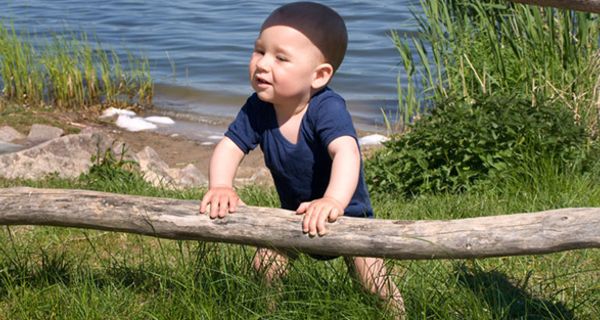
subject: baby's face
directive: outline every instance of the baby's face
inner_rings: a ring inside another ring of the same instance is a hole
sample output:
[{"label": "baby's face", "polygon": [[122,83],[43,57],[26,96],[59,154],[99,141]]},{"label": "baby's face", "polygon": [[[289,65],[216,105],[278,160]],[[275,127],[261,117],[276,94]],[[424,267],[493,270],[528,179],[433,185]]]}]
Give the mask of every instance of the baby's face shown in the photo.
[{"label": "baby's face", "polygon": [[304,34],[291,27],[283,25],[273,25],[262,30],[255,43],[255,47],[249,65],[250,78],[251,84],[261,100],[277,105],[289,105],[307,103],[310,98],[316,67],[323,63],[324,59],[320,51]]}]

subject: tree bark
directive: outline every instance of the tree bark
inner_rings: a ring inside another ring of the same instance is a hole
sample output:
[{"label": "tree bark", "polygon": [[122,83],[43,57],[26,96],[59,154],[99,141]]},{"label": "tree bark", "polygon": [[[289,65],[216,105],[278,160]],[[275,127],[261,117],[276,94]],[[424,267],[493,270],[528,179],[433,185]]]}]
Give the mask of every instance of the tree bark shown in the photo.
[{"label": "tree bark", "polygon": [[310,237],[301,231],[301,217],[290,211],[280,209],[246,206],[222,219],[211,220],[207,215],[198,214],[199,201],[181,200],[124,195],[79,190],[18,188],[0,189],[0,225],[42,225],[85,228],[133,233],[171,239],[192,240],[233,243],[276,248],[326,255],[366,256],[402,259],[439,259],[472,258],[550,253],[565,250],[600,247],[600,208],[573,208],[548,211],[452,220],[409,221],[401,220],[363,219],[343,217],[336,222],[328,224],[329,233],[322,237]]},{"label": "tree bark", "polygon": [[542,6],[546,6],[564,9],[569,9],[579,11],[596,13],[600,13],[600,0],[509,0],[512,2]]}]

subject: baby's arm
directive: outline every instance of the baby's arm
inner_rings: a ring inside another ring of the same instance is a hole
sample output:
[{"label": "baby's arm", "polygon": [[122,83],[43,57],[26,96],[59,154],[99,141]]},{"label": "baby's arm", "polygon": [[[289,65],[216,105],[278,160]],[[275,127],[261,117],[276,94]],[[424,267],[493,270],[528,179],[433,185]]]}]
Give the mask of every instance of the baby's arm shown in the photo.
[{"label": "baby's arm", "polygon": [[217,145],[211,157],[209,168],[209,190],[203,197],[200,208],[200,213],[206,213],[207,207],[210,203],[210,218],[222,218],[227,214],[235,211],[240,200],[237,194],[233,188],[233,180],[238,167],[244,156],[243,152],[230,138],[224,137]]},{"label": "baby's arm", "polygon": [[322,235],[326,234],[325,221],[334,222],[338,217],[343,215],[344,210],[348,205],[355,191],[358,184],[360,169],[360,154],[356,140],[350,136],[343,136],[333,140],[328,146],[328,152],[333,161],[332,166],[330,181],[323,197],[310,202],[302,203],[297,210],[297,214],[305,214],[303,221],[303,231],[308,233],[312,236],[317,234]]}]

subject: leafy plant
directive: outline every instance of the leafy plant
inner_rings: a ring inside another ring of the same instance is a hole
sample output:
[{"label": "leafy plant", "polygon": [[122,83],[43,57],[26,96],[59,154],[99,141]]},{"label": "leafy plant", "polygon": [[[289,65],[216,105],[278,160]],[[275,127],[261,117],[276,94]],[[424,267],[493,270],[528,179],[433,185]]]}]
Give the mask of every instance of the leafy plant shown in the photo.
[{"label": "leafy plant", "polygon": [[375,193],[398,193],[410,195],[432,192],[459,192],[514,165],[548,156],[558,167],[578,165],[583,168],[595,152],[599,129],[598,87],[600,83],[600,64],[599,53],[600,21],[598,15],[509,3],[504,1],[433,0],[421,2],[422,12],[414,14],[419,27],[417,34],[403,35],[393,32],[392,37],[400,56],[401,65],[405,72],[404,83],[399,83],[397,132],[409,131],[387,143],[385,149],[368,161],[366,176]]},{"label": "leafy plant", "polygon": [[531,157],[541,157],[545,155],[552,155],[563,163],[567,163],[579,156],[579,152],[586,141],[585,128],[574,120],[573,112],[559,104],[539,98],[535,107],[529,98],[518,97],[506,98],[501,94],[470,99],[449,99],[437,105],[432,114],[416,122],[409,132],[394,138],[385,144],[385,148],[366,161],[366,178],[374,193],[399,193],[407,196],[430,192],[459,192],[467,189],[475,182],[523,161],[529,161]]}]

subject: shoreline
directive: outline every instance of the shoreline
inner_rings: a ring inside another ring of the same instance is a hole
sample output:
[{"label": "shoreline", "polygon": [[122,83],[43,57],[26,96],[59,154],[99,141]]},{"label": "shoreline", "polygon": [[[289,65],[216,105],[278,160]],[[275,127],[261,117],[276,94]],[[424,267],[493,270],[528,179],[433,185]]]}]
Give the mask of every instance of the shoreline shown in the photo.
[{"label": "shoreline", "polygon": [[[218,116],[208,116],[193,114],[185,114],[154,107],[143,111],[137,116],[144,117],[156,115],[167,116],[175,118],[175,125],[159,125],[155,130],[129,131],[116,126],[116,116],[100,118],[101,110],[87,110],[78,112],[54,110],[48,111],[32,109],[16,109],[0,119],[0,126],[10,126],[26,136],[33,124],[43,124],[61,128],[66,134],[77,133],[84,130],[95,130],[109,136],[111,140],[124,142],[132,153],[141,152],[146,147],[151,147],[170,168],[181,169],[190,164],[194,165],[203,174],[208,178],[209,174],[209,164],[214,148],[223,135],[233,118]],[[237,171],[235,185],[239,186],[249,183],[260,185],[274,185],[269,172],[264,163],[263,155],[259,147],[244,157]],[[360,145],[363,152],[363,158],[376,149],[378,145]],[[358,138],[363,137],[372,133],[357,129]],[[22,149],[29,148],[24,144]]]},{"label": "shoreline", "polygon": [[[234,119],[241,105],[235,109],[235,114],[232,115],[216,114],[211,115],[189,111],[184,111],[176,110],[157,105],[140,113],[139,117],[158,116],[170,117],[176,123],[172,125],[160,125],[153,131],[160,134],[182,136],[188,139],[199,142],[206,145],[217,143],[223,136],[229,125]],[[375,124],[362,124],[353,116],[352,116],[355,129],[359,138],[371,134],[379,134],[386,135],[388,130]],[[235,108],[230,106],[223,107],[226,108]]]},{"label": "shoreline", "polygon": [[[229,123],[233,120],[251,92],[245,95],[237,93],[222,93],[184,86],[160,83],[156,84],[152,108],[146,111],[147,115],[153,115],[168,116],[176,120],[193,124],[199,123],[203,130],[211,130],[220,134],[224,133]],[[383,117],[383,110],[392,122],[396,117],[398,101],[394,99],[377,98],[363,99],[358,100],[344,97],[357,132],[384,134],[388,132]],[[187,129],[183,128],[182,133],[186,133]],[[186,134],[193,138],[193,133]]]},{"label": "shoreline", "polygon": [[[159,130],[132,132],[117,127],[114,122],[114,118],[99,119],[100,110],[89,110],[78,112],[53,110],[49,111],[17,108],[13,111],[5,110],[4,116],[0,117],[0,126],[10,126],[26,137],[31,128],[35,124],[41,124],[63,129],[64,135],[76,134],[85,130],[99,131],[113,141],[121,141],[125,143],[131,152],[136,153],[147,147],[154,149],[161,159],[172,168],[182,169],[189,164],[193,164],[208,178],[208,171],[209,161],[217,140],[210,144],[203,144],[203,140],[191,138],[181,134],[165,132]],[[235,181],[242,183],[246,181],[258,184],[271,184],[270,175],[263,175],[267,172],[260,150],[256,150],[247,155],[241,164]],[[17,148],[13,152],[27,149],[33,146],[22,141],[16,141],[13,145]],[[253,175],[256,179],[252,180]],[[221,124],[220,120],[217,125]]]},{"label": "shoreline", "polygon": [[[172,168],[183,168],[189,164],[196,166],[208,179],[209,173],[209,162],[216,144],[222,136],[222,134],[217,139],[213,138],[193,137],[176,132],[169,131],[168,127],[160,127],[156,130],[151,130],[134,132],[128,131],[118,127],[112,122],[102,121],[100,124],[90,125],[94,129],[99,130],[107,134],[113,139],[123,141],[133,152],[138,152],[147,147],[154,149],[161,159]],[[272,180],[264,163],[262,152],[257,148],[244,157],[237,171],[236,178],[236,182],[242,183],[246,181],[261,185],[272,185]],[[218,125],[222,124],[219,120]]]}]

